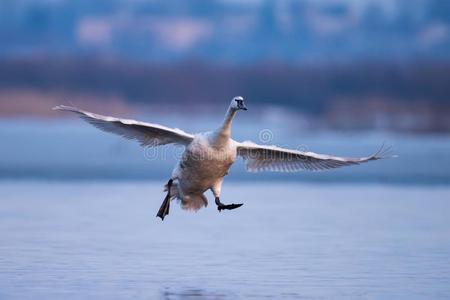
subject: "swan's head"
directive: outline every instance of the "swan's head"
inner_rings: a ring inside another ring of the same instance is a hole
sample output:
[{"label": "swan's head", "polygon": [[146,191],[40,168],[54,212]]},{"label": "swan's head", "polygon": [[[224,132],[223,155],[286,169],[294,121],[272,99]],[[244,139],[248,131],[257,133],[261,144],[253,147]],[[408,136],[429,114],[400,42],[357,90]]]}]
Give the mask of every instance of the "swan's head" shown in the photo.
[{"label": "swan's head", "polygon": [[237,111],[238,110],[247,110],[247,107],[245,106],[243,97],[239,96],[237,96],[233,98],[230,104],[230,108],[231,108]]}]

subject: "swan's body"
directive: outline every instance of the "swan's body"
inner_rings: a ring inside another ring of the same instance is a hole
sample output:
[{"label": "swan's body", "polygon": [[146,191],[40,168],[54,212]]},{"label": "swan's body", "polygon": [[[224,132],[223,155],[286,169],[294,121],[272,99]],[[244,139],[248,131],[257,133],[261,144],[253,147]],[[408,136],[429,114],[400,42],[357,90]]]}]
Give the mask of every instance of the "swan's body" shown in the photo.
[{"label": "swan's body", "polygon": [[184,209],[197,210],[208,204],[207,199],[204,194],[208,189],[213,192],[219,211],[223,209],[235,209],[243,204],[235,204],[225,205],[220,202],[221,187],[224,177],[239,155],[246,161],[247,170],[252,172],[263,171],[273,171],[290,172],[304,170],[320,170],[358,164],[385,157],[381,150],[371,156],[360,158],[345,158],[287,149],[271,146],[258,145],[251,142],[236,142],[231,137],[231,127],[234,116],[238,110],[247,110],[241,97],[235,97],[232,101],[222,124],[217,130],[210,132],[193,135],[178,129],[169,128],[161,125],[103,116],[66,106],[56,106],[55,110],[71,111],[77,113],[85,120],[102,130],[115,133],[127,138],[138,140],[142,146],[148,147],[169,144],[178,144],[186,147],[181,159],[173,170],[171,178],[166,186],[167,195],[157,215],[163,219],[169,212],[169,205],[171,200],[176,198],[180,200]]},{"label": "swan's body", "polygon": [[214,132],[195,135],[193,141],[187,146],[182,158],[173,171],[172,178],[178,179],[175,183],[175,190],[170,194],[182,200],[183,207],[195,210],[207,205],[207,201],[203,194],[209,189],[211,189],[215,197],[220,197],[220,193],[223,177],[227,174],[229,169],[236,159],[237,153],[235,142],[229,138],[225,144],[219,144],[215,138]]}]

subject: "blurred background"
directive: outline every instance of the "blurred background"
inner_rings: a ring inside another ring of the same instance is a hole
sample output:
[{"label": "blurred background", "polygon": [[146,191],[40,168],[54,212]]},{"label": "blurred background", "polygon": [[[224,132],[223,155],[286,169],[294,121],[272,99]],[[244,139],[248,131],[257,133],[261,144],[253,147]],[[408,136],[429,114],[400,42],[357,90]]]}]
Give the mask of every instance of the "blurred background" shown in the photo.
[{"label": "blurred background", "polygon": [[[0,299],[393,299],[450,299],[450,255],[450,0],[219,0],[0,0]],[[343,156],[365,156],[377,151],[384,142],[400,157],[326,172],[273,173],[247,174],[241,160],[233,166],[223,185],[222,202],[246,203],[242,208],[218,214],[209,192],[210,205],[196,213],[183,212],[175,202],[163,224],[155,215],[164,196],[162,189],[183,149],[170,146],[144,150],[136,143],[100,131],[69,114],[50,110],[54,105],[65,104],[102,114],[136,119],[182,129],[192,133],[212,130],[219,125],[233,96],[243,95],[249,110],[238,114],[233,125],[233,139]]]},{"label": "blurred background", "polygon": [[81,108],[104,114],[141,119],[181,128],[189,132],[212,130],[217,125],[231,98],[236,95],[244,96],[250,109],[248,113],[239,115],[234,128],[234,136],[239,140],[251,139],[259,143],[259,132],[267,128],[273,135],[265,143],[343,155],[365,155],[374,151],[384,142],[393,146],[403,159],[345,172],[271,177],[267,175],[242,175],[242,168],[236,168],[236,177],[255,179],[271,178],[317,180],[359,180],[425,183],[450,183],[449,139],[450,115],[450,2],[438,0],[324,0],[242,1],[226,0],[202,1],[96,0],[0,0],[0,134],[3,141],[0,151],[0,178],[66,179],[75,178],[126,178],[139,179],[167,177],[175,160],[151,162],[137,145],[98,132],[51,109],[54,105],[71,103]]}]

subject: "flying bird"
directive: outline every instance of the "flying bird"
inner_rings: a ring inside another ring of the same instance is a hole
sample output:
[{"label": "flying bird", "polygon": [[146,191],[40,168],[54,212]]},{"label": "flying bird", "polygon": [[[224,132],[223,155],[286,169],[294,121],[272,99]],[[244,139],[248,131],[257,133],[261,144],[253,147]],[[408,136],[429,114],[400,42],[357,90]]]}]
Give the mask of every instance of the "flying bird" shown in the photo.
[{"label": "flying bird", "polygon": [[243,97],[237,96],[232,99],[222,123],[216,130],[197,134],[190,134],[178,129],[170,128],[162,125],[101,115],[82,110],[75,107],[61,105],[53,108],[53,110],[68,111],[76,113],[85,121],[104,131],[114,133],[131,140],[136,140],[144,147],[152,147],[169,144],[183,145],[185,149],[182,156],[176,165],[169,180],[165,186],[166,196],[156,216],[163,220],[169,213],[170,204],[171,200],[178,199],[183,209],[196,211],[207,206],[208,202],[204,194],[207,190],[211,190],[215,198],[215,203],[219,211],[236,209],[244,204],[223,204],[220,199],[222,183],[230,168],[238,156],[244,159],[247,171],[251,172],[268,171],[291,172],[306,170],[316,171],[354,165],[389,157],[387,153],[389,149],[382,147],[374,154],[366,157],[354,158],[340,157],[288,149],[266,145],[259,145],[249,141],[237,142],[231,138],[232,123],[237,111],[247,111]]}]

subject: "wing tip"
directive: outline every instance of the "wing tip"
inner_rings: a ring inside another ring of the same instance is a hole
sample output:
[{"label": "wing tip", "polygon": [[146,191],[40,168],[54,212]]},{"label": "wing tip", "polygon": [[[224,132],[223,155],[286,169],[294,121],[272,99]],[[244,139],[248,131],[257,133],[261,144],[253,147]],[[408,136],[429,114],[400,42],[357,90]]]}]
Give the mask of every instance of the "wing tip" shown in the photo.
[{"label": "wing tip", "polygon": [[57,105],[52,108],[52,110],[57,111],[72,111],[77,112],[80,110],[76,108],[77,107],[62,105]]},{"label": "wing tip", "polygon": [[378,160],[379,159],[387,159],[400,157],[398,155],[393,153],[393,151],[392,146],[388,145],[389,146],[385,146],[385,143],[383,143],[378,151],[372,155],[372,159]]}]

